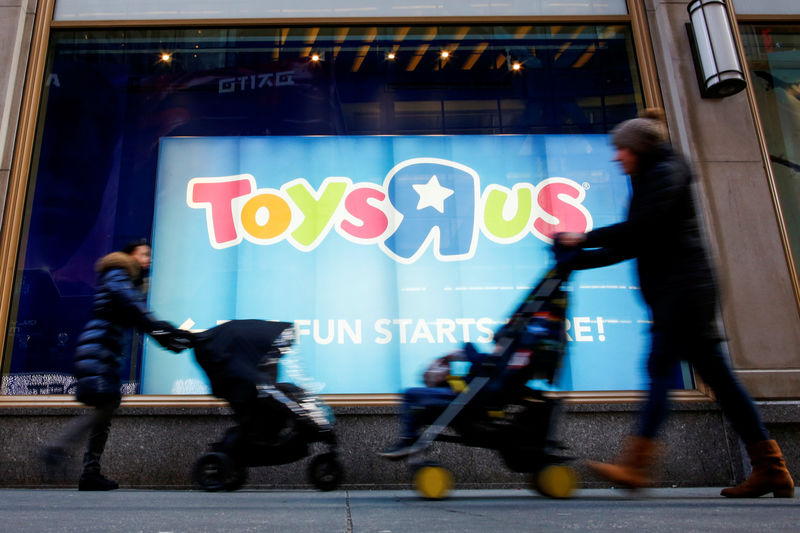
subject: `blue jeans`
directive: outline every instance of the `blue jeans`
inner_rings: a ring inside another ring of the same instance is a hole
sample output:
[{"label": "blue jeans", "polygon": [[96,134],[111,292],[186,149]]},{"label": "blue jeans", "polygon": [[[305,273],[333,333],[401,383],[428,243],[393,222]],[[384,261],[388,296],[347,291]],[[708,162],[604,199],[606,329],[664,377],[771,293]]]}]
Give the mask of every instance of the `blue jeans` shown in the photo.
[{"label": "blue jeans", "polygon": [[419,428],[423,425],[433,422],[438,415],[442,413],[458,394],[448,387],[413,387],[405,391],[401,408],[401,417],[402,423],[401,438],[408,439],[416,439],[419,435]]},{"label": "blue jeans", "polygon": [[682,359],[690,362],[697,373],[715,394],[716,400],[724,414],[746,445],[765,440],[769,437],[752,400],[730,369],[719,341],[704,339],[681,339],[677,342],[654,330],[652,350],[648,360],[648,369],[650,384],[647,400],[641,415],[637,434],[644,437],[654,438],[668,413],[668,392],[677,368]]}]

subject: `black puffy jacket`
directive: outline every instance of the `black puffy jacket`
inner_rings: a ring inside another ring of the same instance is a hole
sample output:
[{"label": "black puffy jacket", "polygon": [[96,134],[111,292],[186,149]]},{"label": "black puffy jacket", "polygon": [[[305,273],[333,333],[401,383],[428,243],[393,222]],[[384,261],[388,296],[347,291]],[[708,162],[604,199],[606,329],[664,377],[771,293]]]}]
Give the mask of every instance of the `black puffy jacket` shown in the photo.
[{"label": "black puffy jacket", "polygon": [[100,259],[96,265],[98,277],[94,300],[92,317],[86,325],[78,338],[74,361],[74,373],[77,380],[77,400],[90,405],[98,405],[120,400],[120,379],[118,372],[122,357],[122,342],[123,330],[132,327],[144,332],[150,333],[166,324],[155,320],[147,310],[145,296],[141,289],[141,273],[139,265],[133,257],[121,252],[114,252]]},{"label": "black puffy jacket", "polygon": [[626,221],[588,232],[583,248],[598,248],[584,251],[578,257],[576,268],[593,268],[635,258],[642,295],[652,312],[653,328],[669,334],[689,332],[706,337],[719,335],[714,321],[717,301],[716,283],[709,255],[706,249],[698,222],[692,188],[693,174],[688,161],[665,143],[649,153],[639,157],[637,174],[631,176],[632,194]]}]

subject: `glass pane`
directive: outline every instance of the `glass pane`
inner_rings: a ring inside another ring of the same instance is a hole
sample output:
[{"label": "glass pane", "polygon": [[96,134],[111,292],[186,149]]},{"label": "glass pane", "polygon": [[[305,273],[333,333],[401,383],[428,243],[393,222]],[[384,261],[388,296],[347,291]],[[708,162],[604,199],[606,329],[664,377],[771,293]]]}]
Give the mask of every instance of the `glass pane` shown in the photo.
[{"label": "glass pane", "polygon": [[442,0],[435,3],[423,3],[416,1],[376,2],[372,0],[350,0],[345,3],[327,2],[321,3],[316,0],[294,0],[290,2],[283,0],[229,0],[223,3],[216,0],[138,0],[134,2],[126,0],[57,0],[53,19],[60,21],[115,20],[153,20],[164,19],[179,20],[202,19],[304,18],[403,17],[507,16],[568,15],[627,15],[627,4],[625,0],[516,0],[500,3],[478,3],[455,0]]},{"label": "glass pane", "polygon": [[[75,339],[92,311],[95,260],[139,237],[152,237],[154,256],[149,302],[157,317],[200,330],[232,318],[286,319],[297,322],[305,369],[328,386],[323,392],[394,392],[419,380],[421,368],[433,357],[469,339],[487,349],[491,334],[549,264],[548,239],[557,228],[603,226],[624,216],[629,183],[613,162],[606,133],[641,109],[642,96],[629,27],[616,25],[502,26],[378,26],[62,31],[52,33],[7,344],[3,360],[3,391],[13,394],[68,392]],[[642,389],[641,357],[646,349],[647,314],[639,302],[631,264],[583,274],[570,323],[571,355],[562,372],[564,388],[588,389]],[[201,392],[207,389],[190,355],[163,354],[149,339],[123,338],[122,370],[130,392]],[[238,218],[215,219],[219,212],[203,202],[203,189],[236,180],[248,194],[226,199]],[[400,178],[421,166],[431,173],[424,185],[426,206],[401,195],[422,194]],[[287,226],[270,235],[279,218],[267,206],[283,206]],[[620,371],[603,372],[612,356]],[[161,366],[181,366],[177,377]]]},{"label": "glass pane", "polygon": [[789,238],[795,264],[800,266],[800,25],[774,25],[748,24],[740,26],[746,55],[765,135],[780,203]]},{"label": "glass pane", "polygon": [[736,14],[800,14],[800,4],[795,0],[772,0],[768,1],[760,0],[733,0],[733,4]]}]

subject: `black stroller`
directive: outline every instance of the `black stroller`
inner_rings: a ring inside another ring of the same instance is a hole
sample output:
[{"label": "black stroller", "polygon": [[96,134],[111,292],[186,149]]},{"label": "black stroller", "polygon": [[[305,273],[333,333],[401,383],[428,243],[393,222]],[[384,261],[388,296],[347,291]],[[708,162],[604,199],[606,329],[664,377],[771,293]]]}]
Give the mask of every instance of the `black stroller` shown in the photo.
[{"label": "black stroller", "polygon": [[423,454],[435,440],[496,450],[510,470],[526,474],[531,488],[548,497],[568,498],[578,485],[577,475],[569,465],[571,458],[561,455],[565,448],[553,438],[559,410],[559,400],[546,392],[528,386],[530,380],[538,379],[553,384],[565,352],[566,339],[565,316],[568,298],[562,286],[571,273],[570,264],[557,254],[560,260],[530,292],[503,327],[494,336],[495,350],[490,354],[480,354],[469,344],[464,347],[473,363],[461,386],[461,391],[437,417],[435,413],[420,417],[419,421],[430,424],[407,452],[408,462],[413,472],[414,486],[421,495],[430,499],[445,498],[454,484],[449,470],[437,463],[425,460]]},{"label": "black stroller", "polygon": [[295,338],[292,323],[255,320],[234,320],[190,336],[196,359],[209,378],[213,395],[228,401],[233,411],[236,425],[228,430],[221,441],[211,444],[211,449],[197,460],[193,470],[193,479],[202,488],[209,491],[235,491],[246,483],[248,467],[284,464],[293,462],[308,456],[310,443],[324,443],[328,450],[314,457],[308,467],[308,479],[317,489],[325,491],[333,490],[340,484],[343,472],[336,455],[336,443],[331,412],[318,397],[291,383],[277,383],[278,360],[290,350]]}]

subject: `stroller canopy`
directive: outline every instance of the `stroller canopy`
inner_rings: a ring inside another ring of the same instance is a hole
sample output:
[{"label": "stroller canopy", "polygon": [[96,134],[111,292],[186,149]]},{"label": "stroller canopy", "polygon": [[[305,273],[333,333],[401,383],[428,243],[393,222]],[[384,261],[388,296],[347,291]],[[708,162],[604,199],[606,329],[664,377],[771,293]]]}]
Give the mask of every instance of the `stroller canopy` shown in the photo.
[{"label": "stroller canopy", "polygon": [[259,378],[261,366],[271,359],[279,359],[282,355],[278,348],[290,346],[294,339],[292,332],[293,324],[288,322],[253,320],[233,320],[194,335],[194,351],[196,360],[206,373],[211,383],[213,393],[218,396],[231,381],[245,381],[256,383]]}]

